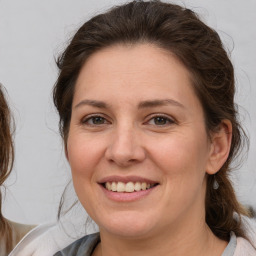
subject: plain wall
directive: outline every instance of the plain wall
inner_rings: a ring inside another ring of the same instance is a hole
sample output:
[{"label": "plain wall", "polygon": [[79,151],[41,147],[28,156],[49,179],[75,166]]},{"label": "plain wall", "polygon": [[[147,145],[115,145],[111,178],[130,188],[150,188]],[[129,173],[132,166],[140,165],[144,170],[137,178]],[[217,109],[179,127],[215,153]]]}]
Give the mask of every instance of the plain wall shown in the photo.
[{"label": "plain wall", "polygon": [[[69,166],[65,159],[62,143],[58,131],[58,118],[52,102],[51,94],[53,85],[57,76],[57,69],[53,58],[65,48],[69,39],[83,22],[95,14],[113,5],[125,1],[95,0],[44,0],[0,0],[0,81],[6,88],[8,92],[10,105],[16,121],[15,144],[16,149],[14,171],[6,183],[7,187],[6,196],[4,203],[4,215],[11,220],[26,223],[40,223],[55,220],[60,196],[71,176]],[[255,14],[256,6],[256,0],[243,1],[239,0],[186,0],[182,2],[188,7],[199,13],[205,22],[217,30],[227,48],[232,50],[232,58],[235,68],[238,89],[236,99],[241,107],[242,122],[245,126],[250,137],[250,149],[245,164],[232,174],[236,190],[241,201],[246,204],[250,204],[256,207],[256,173],[255,169],[256,159],[256,100],[256,18]]]}]

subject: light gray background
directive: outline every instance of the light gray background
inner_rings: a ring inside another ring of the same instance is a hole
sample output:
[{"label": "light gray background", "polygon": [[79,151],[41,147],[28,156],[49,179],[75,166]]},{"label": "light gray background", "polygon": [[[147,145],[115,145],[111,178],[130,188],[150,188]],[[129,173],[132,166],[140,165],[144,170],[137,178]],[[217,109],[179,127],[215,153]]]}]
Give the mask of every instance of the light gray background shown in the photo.
[{"label": "light gray background", "polygon": [[[6,184],[8,187],[4,204],[4,213],[6,217],[15,221],[26,223],[40,223],[55,220],[60,196],[66,184],[70,178],[70,170],[64,156],[62,144],[58,132],[58,119],[51,98],[51,91],[57,75],[57,69],[54,62],[54,57],[63,50],[68,40],[83,21],[113,5],[125,1],[95,0],[0,0],[0,81],[8,90],[10,104],[16,120],[15,144],[16,148],[15,166],[12,175]],[[233,178],[237,192],[241,201],[256,207],[256,172],[255,168],[256,160],[256,113],[256,46],[256,0],[206,0],[184,0],[185,5],[192,8],[202,16],[203,20],[219,32],[227,48],[232,50],[232,58],[235,67],[238,90],[237,101],[243,108],[241,109],[242,121],[249,133],[251,145],[247,161],[239,170],[234,173]]]}]

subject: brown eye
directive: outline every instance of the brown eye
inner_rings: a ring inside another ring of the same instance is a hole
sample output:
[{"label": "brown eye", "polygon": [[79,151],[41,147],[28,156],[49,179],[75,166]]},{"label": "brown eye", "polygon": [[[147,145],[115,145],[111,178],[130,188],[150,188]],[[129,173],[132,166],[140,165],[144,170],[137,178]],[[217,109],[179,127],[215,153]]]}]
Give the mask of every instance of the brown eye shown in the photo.
[{"label": "brown eye", "polygon": [[175,122],[171,119],[167,117],[163,116],[156,116],[152,118],[151,118],[148,123],[151,125],[162,126],[168,125],[173,123]]},{"label": "brown eye", "polygon": [[103,117],[93,117],[92,119],[91,117],[92,123],[97,125],[100,124],[104,124],[105,120]]},{"label": "brown eye", "polygon": [[92,125],[99,125],[106,124],[107,122],[107,121],[104,117],[98,116],[93,116],[89,117],[83,120],[82,122],[83,124]]},{"label": "brown eye", "polygon": [[165,125],[168,121],[166,118],[162,117],[155,117],[154,119],[154,123],[157,125]]}]

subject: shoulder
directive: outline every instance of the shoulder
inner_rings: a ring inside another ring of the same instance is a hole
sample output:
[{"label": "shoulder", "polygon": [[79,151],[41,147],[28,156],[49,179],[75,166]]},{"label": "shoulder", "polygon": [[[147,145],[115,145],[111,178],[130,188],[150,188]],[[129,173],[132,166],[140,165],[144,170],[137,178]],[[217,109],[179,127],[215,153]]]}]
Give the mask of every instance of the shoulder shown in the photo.
[{"label": "shoulder", "polygon": [[[28,256],[31,255],[44,256],[53,255],[57,251],[71,243],[85,234],[73,231],[66,226],[59,223],[51,223],[49,224],[43,224],[36,227],[27,234],[18,244],[12,251],[9,256],[15,256],[24,255]],[[70,232],[67,233],[65,230],[66,227]]]},{"label": "shoulder", "polygon": [[234,255],[235,256],[255,256],[256,254],[256,248],[247,240],[243,238],[239,237],[237,239],[237,244],[236,249]]},{"label": "shoulder", "polygon": [[13,238],[17,244],[30,230],[31,230],[37,226],[35,225],[29,225],[18,223],[8,220],[8,222],[12,230],[13,234]]},{"label": "shoulder", "polygon": [[[6,219],[9,226],[10,230],[11,233],[7,232],[0,238],[0,255],[6,255],[10,245],[11,248],[14,248],[19,241],[32,229],[36,226],[32,225],[29,225],[17,223]],[[7,249],[7,245],[8,243],[8,247]]]},{"label": "shoulder", "polygon": [[243,229],[244,229],[249,240],[239,237],[237,239],[237,244],[234,256],[255,256],[256,254],[256,221],[255,219],[243,218]]},{"label": "shoulder", "polygon": [[100,237],[99,233],[95,233],[83,237],[74,242],[62,250],[53,255],[55,256],[90,256],[96,246],[100,241]]}]

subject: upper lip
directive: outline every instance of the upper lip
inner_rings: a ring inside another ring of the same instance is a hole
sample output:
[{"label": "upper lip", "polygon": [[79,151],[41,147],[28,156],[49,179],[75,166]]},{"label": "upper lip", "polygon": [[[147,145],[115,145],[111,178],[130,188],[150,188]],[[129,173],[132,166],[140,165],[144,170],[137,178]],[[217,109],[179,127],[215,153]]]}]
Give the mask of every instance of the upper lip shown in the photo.
[{"label": "upper lip", "polygon": [[121,182],[125,183],[132,182],[145,182],[151,184],[155,184],[160,182],[157,182],[157,181],[142,177],[138,176],[120,176],[115,175],[111,176],[108,176],[101,179],[97,182],[99,183],[114,182]]}]

